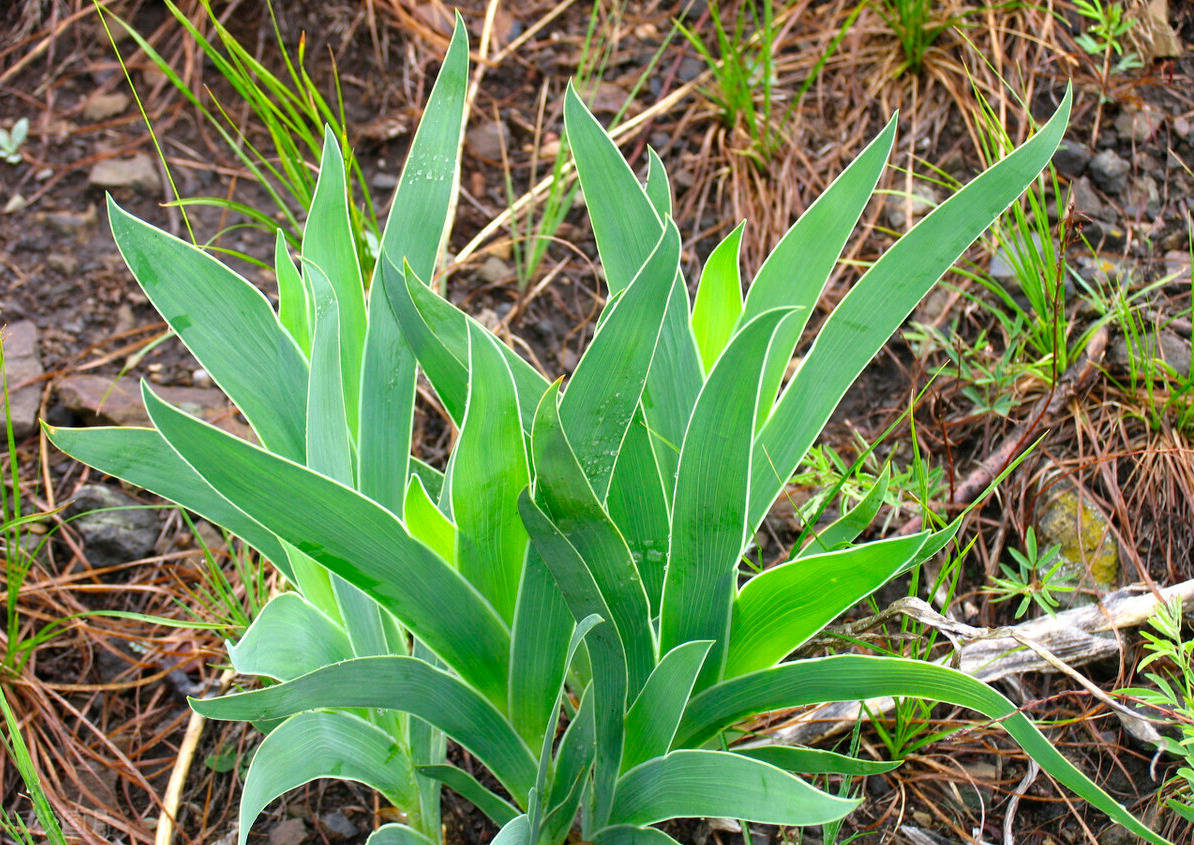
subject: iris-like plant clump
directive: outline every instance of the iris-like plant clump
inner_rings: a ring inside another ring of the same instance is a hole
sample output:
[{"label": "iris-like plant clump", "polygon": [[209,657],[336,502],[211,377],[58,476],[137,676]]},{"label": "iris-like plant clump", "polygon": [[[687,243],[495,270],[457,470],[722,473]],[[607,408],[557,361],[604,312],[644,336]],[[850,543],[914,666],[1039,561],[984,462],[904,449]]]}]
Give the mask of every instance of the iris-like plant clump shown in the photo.
[{"label": "iris-like plant clump", "polygon": [[[986,685],[940,664],[857,654],[787,660],[843,611],[946,546],[958,528],[857,543],[872,513],[850,512],[809,545],[757,574],[740,564],[763,519],[855,378],[933,284],[1049,161],[1067,122],[1070,94],[1040,131],[928,215],[868,270],[827,318],[796,374],[784,384],[786,367],[851,231],[875,189],[893,143],[894,119],[785,235],[742,295],[736,227],[708,259],[691,303],[665,169],[653,154],[645,186],[571,88],[565,103],[565,126],[604,269],[609,298],[571,379],[551,380],[431,288],[456,188],[468,74],[465,30],[460,19],[400,180],[368,286],[358,263],[340,147],[330,132],[297,260],[279,235],[275,257],[280,306],[213,257],[108,204],[114,239],[146,295],[252,426],[257,443],[236,438],[164,402],[143,384],[151,428],[48,429],[55,445],[90,465],[169,499],[238,535],[277,567],[286,582],[228,654],[239,674],[267,679],[265,688],[190,703],[207,718],[253,721],[265,734],[246,775],[240,810],[240,843],[269,801],[317,777],[349,778],[377,789],[405,815],[372,834],[372,844],[440,841],[439,786],[448,785],[502,827],[497,843],[559,843],[578,825],[584,840],[605,845],[675,841],[653,825],[677,817],[721,816],[791,826],[827,824],[848,815],[858,802],[820,790],[801,775],[881,772],[895,765],[804,748],[728,747],[722,733],[745,718],[784,707],[885,696],[922,697],[972,708],[997,721],[1054,778],[1151,843],[1165,842],[1076,769],[1011,702]],[[460,433],[442,472],[411,456],[416,377],[422,372]],[[492,790],[444,758],[447,738],[469,751],[501,786]]]}]

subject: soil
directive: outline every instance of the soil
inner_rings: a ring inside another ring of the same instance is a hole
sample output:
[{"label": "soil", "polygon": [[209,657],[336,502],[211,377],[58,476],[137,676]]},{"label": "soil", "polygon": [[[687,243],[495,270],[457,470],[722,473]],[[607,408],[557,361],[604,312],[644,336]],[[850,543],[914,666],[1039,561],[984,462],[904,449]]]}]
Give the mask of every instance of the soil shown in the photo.
[{"label": "soil", "polygon": [[[204,390],[211,382],[161,322],[127,271],[106,230],[105,189],[95,183],[93,167],[147,155],[152,168],[134,185],[109,189],[122,208],[183,237],[186,230],[133,100],[100,117],[100,99],[129,92],[96,15],[65,0],[13,4],[0,17],[17,37],[0,52],[0,128],[28,116],[32,127],[19,164],[0,168],[0,325],[32,320],[44,375],[36,381],[43,418],[58,425],[92,424],[134,413],[119,395],[71,400],[68,380],[82,375]],[[1049,384],[1029,378],[1001,386],[1011,404],[1000,413],[979,413],[958,366],[946,357],[897,335],[846,397],[823,439],[847,459],[894,424],[879,454],[907,467],[912,437],[941,462],[942,486],[934,500],[947,510],[955,487],[1020,422],[1044,442],[966,528],[980,538],[953,602],[972,624],[1007,625],[1012,607],[992,603],[982,587],[1044,508],[1059,473],[1111,517],[1122,560],[1119,583],[1171,584],[1194,577],[1194,515],[1187,429],[1138,418],[1123,386],[1124,364],[1110,357],[1086,392],[1049,420],[1029,417]],[[1099,83],[1098,69],[1058,23],[1058,52],[1022,72],[1036,117],[1052,113],[1072,73],[1077,101],[1068,134],[1077,158],[1058,162],[1062,184],[1084,191],[1073,215],[1090,244],[1070,243],[1070,259],[1085,282],[1161,283],[1148,294],[1147,308],[1175,320],[1167,330],[1189,354],[1190,285],[1187,246],[1194,174],[1194,10],[1172,2],[1168,22],[1180,40],[1181,54]],[[733,151],[742,139],[719,128],[717,114],[698,93],[653,119],[626,147],[641,176],[649,142],[671,169],[688,276],[741,215],[760,220],[744,259],[748,268],[899,105],[904,108],[894,163],[934,162],[963,177],[980,168],[953,76],[897,76],[859,97],[859,78],[881,73],[888,53],[870,49],[875,23],[869,10],[801,105],[797,144],[760,169]],[[78,841],[149,842],[188,716],[184,696],[216,684],[223,666],[218,636],[100,619],[75,628],[36,650],[14,695],[24,719],[49,721],[35,731],[55,792],[74,805]],[[948,707],[935,707],[934,722],[960,731],[909,752],[903,768],[864,780],[865,803],[841,831],[867,842],[1129,842],[1096,812],[1076,805],[1044,777],[1026,778],[1026,760],[999,731]],[[305,32],[307,57],[334,55],[355,153],[375,197],[388,197],[437,66],[445,26],[434,4],[308,3],[275,2],[283,42],[294,45]],[[575,5],[484,76],[470,120],[459,208],[447,252],[455,257],[488,222],[551,167],[531,151],[558,142],[560,91],[576,68],[590,15]],[[522,351],[548,374],[570,373],[604,299],[587,219],[579,202],[566,216],[541,268],[522,285],[509,237],[493,239],[437,280],[451,300],[522,344]],[[1063,677],[1039,674],[1003,688],[1037,720],[1058,720],[1049,737],[1115,796],[1178,839],[1189,829],[1156,813],[1155,793],[1175,765],[1129,735],[1109,711]],[[45,613],[109,608],[179,616],[176,600],[195,602],[206,564],[187,524],[172,510],[157,521],[152,559],[100,568],[77,533],[64,528],[36,576],[86,588],[55,595]],[[225,196],[263,208],[269,201],[204,122],[143,59],[129,65],[182,197]],[[249,727],[209,725],[185,784],[178,822],[181,841],[223,843],[234,826],[239,770],[257,739]],[[354,785],[318,781],[272,805],[251,841],[362,842],[384,813],[374,795]],[[621,36],[605,67],[598,115],[607,121],[648,65],[682,4],[636,3],[614,24]],[[969,344],[999,333],[987,292],[951,273],[953,288],[927,298],[913,317]],[[189,51],[163,7],[131,1],[112,4],[167,55],[190,61],[192,90],[235,104],[235,92]],[[68,501],[81,483],[102,481],[33,435],[20,444],[27,482],[43,481],[30,501],[49,508]],[[842,2],[805,2],[782,36],[791,73],[807,69],[845,15]],[[822,304],[828,309],[891,239],[896,198],[876,198]],[[216,207],[186,208],[197,241],[260,259],[270,256],[273,239]],[[691,45],[668,42],[630,113],[636,113],[691,81],[703,68]],[[264,3],[217,4],[236,36],[279,69]],[[496,831],[464,802],[448,792],[444,815],[451,842],[487,842]],[[441,460],[452,431],[432,402],[423,397],[415,447],[429,461]],[[788,508],[778,507],[758,541],[768,561],[789,549],[804,527]],[[1141,652],[1132,639],[1119,660],[1082,667],[1104,691],[1127,684]],[[733,825],[690,820],[667,828],[682,842],[742,842]],[[550,7],[515,5],[496,25],[499,46],[533,25]],[[235,257],[230,262],[271,298],[277,294],[272,272]],[[0,757],[0,806],[18,807],[19,778]],[[821,842],[818,836],[758,827],[750,841]],[[858,740],[875,757],[891,754],[879,732],[867,726]],[[894,527],[920,513],[907,497],[883,516]],[[476,45],[485,11],[481,3],[462,7]],[[914,430],[898,419],[925,385]],[[199,393],[213,415],[237,422],[219,398]],[[310,62],[324,91],[330,90],[329,62]],[[1071,317],[1079,328],[1094,320],[1075,297]],[[880,187],[902,191],[905,177],[892,170]],[[500,135],[512,165],[510,189],[503,174]],[[876,598],[879,606],[906,593],[901,584]],[[969,256],[985,271],[990,254],[977,247]],[[824,485],[791,490],[797,503]],[[1018,810],[1008,796],[1026,781]],[[217,562],[235,576],[232,556]],[[708,31],[707,15],[691,14]]]}]

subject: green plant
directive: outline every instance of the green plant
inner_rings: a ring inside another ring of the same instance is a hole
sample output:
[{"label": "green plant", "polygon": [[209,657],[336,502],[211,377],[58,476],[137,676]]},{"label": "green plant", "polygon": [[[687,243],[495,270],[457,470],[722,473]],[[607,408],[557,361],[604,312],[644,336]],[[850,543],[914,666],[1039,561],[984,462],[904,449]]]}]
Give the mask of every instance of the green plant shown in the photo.
[{"label": "green plant", "polygon": [[[1136,53],[1124,50],[1122,39],[1133,27],[1137,21],[1125,16],[1125,9],[1120,2],[1108,2],[1105,6],[1102,0],[1073,0],[1074,9],[1082,16],[1092,22],[1087,30],[1075,36],[1076,43],[1091,56],[1103,56],[1103,78],[1112,73],[1120,73],[1142,67],[1142,61]],[[1112,53],[1120,57],[1113,68],[1109,65]]]},{"label": "green plant", "polygon": [[[176,194],[175,204],[183,208],[194,205],[214,206],[246,217],[252,226],[271,233],[280,231],[293,249],[301,246],[302,228],[297,208],[308,211],[316,189],[315,163],[320,161],[325,126],[329,126],[341,149],[345,169],[354,247],[362,267],[368,274],[378,253],[379,226],[368,185],[349,144],[338,77],[335,82],[337,101],[334,105],[326,100],[305,68],[305,38],[293,56],[280,34],[272,3],[266,3],[278,50],[285,63],[285,76],[275,75],[235,38],[211,8],[210,0],[199,0],[215,37],[209,37],[171,0],[165,0],[166,7],[267,133],[272,152],[256,147],[247,135],[247,122],[219,101],[210,89],[211,107],[194,94],[182,77],[133,26],[96,1],[105,26],[110,15],[214,130],[275,204],[271,212],[223,197],[182,198]],[[232,253],[254,263],[262,263],[251,256]]]},{"label": "green plant", "polygon": [[[52,808],[46,795],[39,776],[21,732],[19,723],[4,693],[3,680],[0,678],[0,709],[3,715],[3,728],[0,732],[0,745],[15,764],[27,791],[36,817],[42,828],[41,836],[47,845],[65,845],[66,841],[63,835],[59,821]],[[35,840],[24,819],[12,807],[0,808],[0,831],[23,845],[33,845]]]},{"label": "green plant", "polygon": [[1120,689],[1118,693],[1171,714],[1180,732],[1179,740],[1160,734],[1159,745],[1161,749],[1183,761],[1176,774],[1163,785],[1171,792],[1164,802],[1167,807],[1188,821],[1194,821],[1194,640],[1185,640],[1182,635],[1183,618],[1181,596],[1175,596],[1171,601],[1161,602],[1148,622],[1157,633],[1142,632],[1146,654],[1137,667],[1139,671],[1155,664],[1154,671],[1143,673],[1156,687],[1136,687]]},{"label": "green plant", "polygon": [[948,15],[942,15],[939,9],[935,9],[935,0],[871,0],[871,4],[898,40],[904,59],[893,75],[898,76],[905,72],[919,74],[923,68],[926,54],[944,32],[955,27],[967,17],[988,11],[990,7],[967,9]]},{"label": "green plant", "polygon": [[[1164,843],[1057,752],[1024,714],[992,688],[944,666],[854,653],[785,662],[787,656],[855,602],[949,544],[959,525],[802,556],[738,583],[745,547],[852,381],[935,281],[1049,159],[1065,127],[1070,98],[1038,134],[929,215],[869,269],[826,321],[797,375],[780,391],[787,363],[838,256],[874,190],[894,140],[893,120],[788,232],[742,297],[737,260],[710,259],[700,285],[705,317],[695,328],[680,267],[681,239],[654,180],[643,186],[572,88],[565,97],[565,124],[611,295],[569,384],[549,380],[430,288],[458,164],[468,58],[461,19],[403,172],[368,298],[353,251],[338,145],[330,132],[299,262],[277,314],[255,288],[205,253],[108,205],[114,238],[146,294],[254,427],[261,446],[241,440],[167,405],[142,385],[153,428],[46,429],[58,448],[221,523],[263,551],[295,588],[272,599],[229,655],[238,672],[279,680],[279,684],[191,704],[209,718],[251,720],[267,731],[246,776],[240,811],[242,844],[257,813],[276,796],[317,777],[362,780],[405,810],[410,824],[381,827],[371,843],[436,840],[434,786],[444,782],[502,826],[497,843],[561,843],[579,814],[582,834],[597,844],[674,841],[650,825],[673,817],[721,816],[794,826],[824,824],[847,815],[858,801],[825,793],[794,774],[827,772],[823,753],[797,748],[727,749],[722,732],[750,715],[819,701],[919,695],[974,708],[997,720],[1052,776],[1152,843]],[[412,407],[419,367],[460,431],[443,474],[410,458]],[[465,747],[502,786],[500,795],[442,758],[443,735]]]},{"label": "green plant", "polygon": [[10,130],[0,129],[0,158],[11,165],[19,164],[22,160],[20,149],[27,138],[29,125],[29,118],[23,117],[17,120]]},{"label": "green plant", "polygon": [[1076,588],[1073,582],[1073,574],[1066,572],[1066,561],[1061,557],[1059,544],[1051,545],[1043,551],[1039,550],[1034,527],[1029,527],[1025,537],[1025,547],[1023,552],[1014,548],[1007,549],[1017,565],[1014,569],[1004,562],[999,565],[1005,577],[994,577],[988,592],[993,595],[992,602],[999,603],[1016,598],[1021,598],[1014,615],[1016,619],[1022,618],[1031,604],[1035,604],[1042,610],[1052,616],[1060,603],[1054,593],[1073,592]]}]

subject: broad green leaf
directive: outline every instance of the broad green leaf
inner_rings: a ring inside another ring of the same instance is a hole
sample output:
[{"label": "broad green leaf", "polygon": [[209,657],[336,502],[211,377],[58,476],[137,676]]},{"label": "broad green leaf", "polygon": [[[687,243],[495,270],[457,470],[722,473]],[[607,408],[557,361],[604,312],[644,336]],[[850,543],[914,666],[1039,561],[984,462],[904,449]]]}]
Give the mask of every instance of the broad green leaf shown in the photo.
[{"label": "broad green leaf", "polygon": [[665,167],[654,149],[648,146],[648,173],[645,187],[645,191],[654,211],[660,220],[672,215],[672,198],[671,189]]},{"label": "broad green leaf", "polygon": [[619,293],[629,284],[652,251],[662,232],[662,221],[653,208],[646,192],[614,143],[586,107],[570,81],[565,97],[564,113],[567,141],[574,156],[578,175],[593,228],[607,285],[611,294]]},{"label": "broad green leaf", "polygon": [[267,603],[236,644],[227,643],[229,659],[236,671],[243,675],[265,676],[281,681],[291,680],[329,664],[352,658],[354,654],[347,635],[339,625],[297,593],[287,592],[276,596]]},{"label": "broad green leaf", "polygon": [[[535,500],[580,555],[610,611],[589,610],[613,622],[619,633],[625,653],[631,695],[637,694],[655,664],[654,636],[651,628],[646,594],[627,545],[590,486],[562,427],[558,405],[558,381],[545,392],[536,412],[532,441],[532,451],[536,477]],[[554,572],[555,563],[544,555],[545,561]]]},{"label": "broad green leaf", "polygon": [[905,569],[930,537],[928,531],[917,534],[857,545],[841,550],[803,557],[767,570],[755,576],[741,589],[733,603],[729,650],[726,658],[725,677],[732,677],[774,665],[820,631],[842,613],[862,600]]},{"label": "broad green leaf", "polygon": [[652,618],[658,616],[663,586],[670,518],[667,500],[644,414],[640,405],[631,421],[615,463],[606,504],[609,514],[623,535],[647,592]]},{"label": "broad green leaf", "polygon": [[406,825],[395,823],[390,823],[382,826],[373,831],[366,841],[366,845],[436,845],[434,840]]},{"label": "broad green leaf", "polygon": [[278,228],[275,243],[275,274],[279,292],[279,322],[291,336],[305,355],[310,355],[311,335],[311,327],[309,323],[309,302],[306,288],[299,271],[289,253],[283,231]]},{"label": "broad green leaf", "polygon": [[748,821],[791,826],[823,824],[844,817],[861,802],[829,795],[775,766],[728,752],[701,750],[678,750],[639,765],[620,778],[610,819],[613,824],[648,825],[674,818],[701,817],[730,817]]},{"label": "broad green leaf", "polygon": [[566,671],[564,661],[571,628],[575,624],[568,607],[564,602],[554,580],[536,549],[530,548],[523,572],[511,636],[511,648],[509,690],[509,711],[512,723],[526,742],[532,747],[541,740],[555,714],[552,709],[555,705],[557,693]]},{"label": "broad green leaf", "polygon": [[594,845],[668,845],[678,842],[662,831],[655,828],[630,825],[613,825],[598,832],[594,839]]},{"label": "broad green leaf", "polygon": [[419,478],[429,498],[435,501],[439,499],[444,488],[444,475],[441,471],[412,455],[409,462],[410,474]]},{"label": "broad green leaf", "polygon": [[746,748],[736,747],[732,752],[763,761],[787,771],[806,774],[836,774],[862,776],[884,773],[898,768],[904,761],[872,761],[830,751],[805,747],[766,745]]},{"label": "broad green leaf", "polygon": [[334,577],[330,571],[312,558],[292,545],[282,539],[281,543],[293,574],[292,583],[299,591],[305,599],[334,621],[338,625],[343,626],[343,620],[332,582]]},{"label": "broad green leaf", "polygon": [[247,843],[252,824],[266,806],[281,795],[315,779],[332,777],[359,782],[375,789],[397,806],[412,807],[413,789],[413,770],[405,750],[383,731],[358,717],[342,712],[307,712],[294,716],[272,731],[257,748],[246,776],[240,804],[238,844]]},{"label": "broad green leaf", "polygon": [[757,416],[760,426],[770,413],[788,363],[843,248],[873,193],[893,144],[897,122],[893,117],[884,129],[806,210],[770,253],[750,286],[742,311],[741,325],[768,309],[789,306],[799,308],[778,330],[768,357]]},{"label": "broad green leaf", "polygon": [[446,237],[449,209],[457,192],[460,151],[466,118],[465,98],[468,81],[468,54],[467,33],[463,20],[457,12],[452,38],[410,147],[382,237],[382,254],[399,269],[405,259],[420,278],[429,280],[433,277],[439,249]]},{"label": "broad green leaf", "polygon": [[[416,361],[387,300],[384,285],[376,284],[372,288],[368,305],[368,323],[362,368],[357,459],[357,490],[397,515],[403,512],[405,488],[410,467],[411,433],[416,387]],[[375,275],[380,274],[385,262],[379,261],[375,267]]]},{"label": "broad green leaf", "polygon": [[305,408],[307,365],[301,350],[279,322],[268,300],[249,282],[201,250],[129,215],[108,197],[109,222],[119,250],[147,297],[215,382],[238,407],[267,448],[287,458],[300,461],[305,453]]},{"label": "broad green leaf", "polygon": [[496,836],[491,840],[490,845],[533,845],[532,831],[529,819],[525,813],[513,819],[501,828]]},{"label": "broad green leaf", "polygon": [[[566,96],[564,109],[567,138],[572,151],[611,298],[624,290],[650,255],[663,230],[663,222],[652,206],[649,198],[614,143],[586,107],[570,83]],[[680,442],[702,381],[700,357],[691,329],[687,289],[681,276],[676,275],[643,401],[666,493],[670,501]]]},{"label": "broad green leaf", "polygon": [[667,753],[703,662],[708,654],[711,642],[706,640],[689,642],[677,646],[662,657],[627,713],[622,773],[650,759]]},{"label": "broad green leaf", "polygon": [[581,694],[580,702],[575,716],[569,724],[560,742],[556,758],[549,804],[551,808],[543,825],[550,842],[562,840],[572,826],[582,796],[585,777],[593,761],[596,744],[594,717],[594,697],[591,684]]},{"label": "broad green leaf", "polygon": [[714,641],[698,679],[698,690],[720,679],[723,669],[739,560],[744,548],[754,415],[764,357],[776,325],[789,312],[778,308],[759,316],[739,332],[719,359],[697,400],[683,445],[677,477],[668,560],[660,618],[660,646],[665,652],[694,639]]},{"label": "broad green leaf", "polygon": [[939,206],[896,243],[857,282],[830,315],[796,375],[789,384],[756,440],[751,487],[751,528],[759,524],[850,385],[933,284],[1048,163],[1063,134],[1070,110],[1072,92],[1069,88],[1054,116],[1030,139]]},{"label": "broad green leaf", "polygon": [[143,385],[143,395],[152,420],[172,447],[222,494],[279,536],[370,596],[387,609],[491,701],[504,708],[509,644],[508,631],[493,610],[457,572],[408,534],[401,522],[381,506],[327,477],[233,437],[164,403]]},{"label": "broad green leaf", "polygon": [[692,325],[704,371],[709,372],[729,341],[743,311],[743,300],[740,267],[740,247],[745,225],[743,220],[714,249],[704,264],[692,313]]},{"label": "broad green leaf", "polygon": [[338,312],[339,358],[342,373],[343,405],[353,413],[347,422],[354,438],[358,428],[357,412],[360,406],[361,370],[366,329],[366,307],[363,282],[350,219],[344,164],[337,139],[325,124],[321,165],[303,236],[302,253],[302,270],[316,305],[316,336],[319,332],[318,315],[320,304],[327,296],[320,291],[320,282],[310,277],[313,267],[322,271],[333,290]]},{"label": "broad green leaf", "polygon": [[47,435],[56,448],[108,475],[113,476],[174,502],[214,524],[222,526],[254,547],[277,567],[289,581],[293,582],[293,576],[285,553],[274,535],[222,496],[184,461],[176,453],[155,429],[135,427],[60,428],[44,425]]},{"label": "broad green leaf", "polygon": [[193,709],[209,718],[223,720],[253,720],[284,717],[316,708],[372,708],[404,711],[437,727],[477,757],[522,804],[534,781],[536,766],[533,756],[500,712],[464,681],[415,657],[387,656],[359,658],[330,665],[293,680],[264,689],[208,699],[189,699]]},{"label": "broad green leaf", "polygon": [[833,550],[853,541],[868,528],[884,502],[890,481],[890,464],[887,464],[868,492],[857,504],[819,533],[814,536],[807,546],[796,553],[793,557],[803,557]]},{"label": "broad green leaf", "polygon": [[[462,420],[467,396],[468,327],[481,325],[437,295],[411,272],[404,274],[392,266],[381,270],[381,278],[395,315],[407,340],[448,412],[457,424]],[[547,380],[515,352],[504,344],[498,344],[512,371],[517,387],[524,428],[529,431],[535,405],[548,384]]]},{"label": "broad green leaf", "polygon": [[428,494],[420,477],[412,473],[405,498],[404,504],[403,519],[412,537],[422,542],[453,567],[457,567],[457,550],[456,527],[436,506]]},{"label": "broad green leaf", "polygon": [[565,601],[577,623],[593,614],[604,620],[590,631],[587,640],[593,675],[595,737],[594,816],[598,825],[604,825],[610,808],[623,750],[623,722],[627,701],[627,666],[624,646],[616,626],[610,623],[613,614],[585,560],[565,535],[524,490],[519,502],[522,517],[536,549],[551,572]]},{"label": "broad green leaf", "polygon": [[643,391],[654,355],[671,288],[679,271],[680,237],[673,221],[668,217],[659,243],[606,318],[579,362],[560,403],[560,416],[572,447],[599,501],[605,501],[614,464]]},{"label": "broad green leaf", "polygon": [[452,511],[458,531],[458,570],[490,603],[507,623],[512,625],[520,578],[527,554],[528,538],[519,516],[517,504],[519,493],[530,485],[530,474],[513,376],[495,342],[483,328],[469,326],[469,388],[467,408],[454,452],[451,486]]},{"label": "broad green leaf", "polygon": [[501,826],[509,822],[519,815],[519,810],[508,802],[479,783],[471,774],[453,765],[431,765],[417,767],[420,774],[434,779],[453,790],[471,803],[496,825]]},{"label": "broad green leaf", "polygon": [[758,713],[831,701],[853,701],[889,696],[935,700],[973,709],[998,722],[1048,774],[1137,835],[1157,845],[1167,845],[1167,841],[1149,830],[1070,763],[1012,703],[988,685],[948,667],[909,659],[860,655],[841,655],[803,660],[744,675],[721,683],[693,699],[682,721],[677,742],[685,746],[698,745],[739,720]]}]

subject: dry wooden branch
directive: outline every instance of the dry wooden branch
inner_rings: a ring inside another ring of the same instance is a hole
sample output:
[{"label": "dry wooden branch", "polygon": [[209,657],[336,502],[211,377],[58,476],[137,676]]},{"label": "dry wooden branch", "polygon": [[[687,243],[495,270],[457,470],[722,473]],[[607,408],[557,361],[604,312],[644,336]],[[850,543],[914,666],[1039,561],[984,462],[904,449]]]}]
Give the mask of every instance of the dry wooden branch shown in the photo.
[{"label": "dry wooden branch", "polygon": [[[1075,677],[1073,667],[1117,654],[1121,646],[1115,632],[1144,624],[1161,604],[1179,596],[1186,607],[1194,602],[1194,579],[1154,592],[1141,592],[1142,586],[1133,586],[1108,595],[1100,602],[1000,629],[975,628],[944,618],[918,599],[897,601],[892,607],[868,621],[877,624],[894,615],[907,615],[963,641],[961,647],[942,661],[986,683],[1028,672],[1063,672]],[[768,729],[766,738],[753,744],[809,745],[853,727],[862,711],[860,702],[836,702],[803,711],[788,721]],[[893,698],[870,700],[866,705],[872,714],[887,713],[895,707]],[[1120,712],[1122,708],[1099,690],[1099,697]],[[1083,680],[1088,689],[1094,686]],[[857,631],[858,622],[850,630]]]}]

